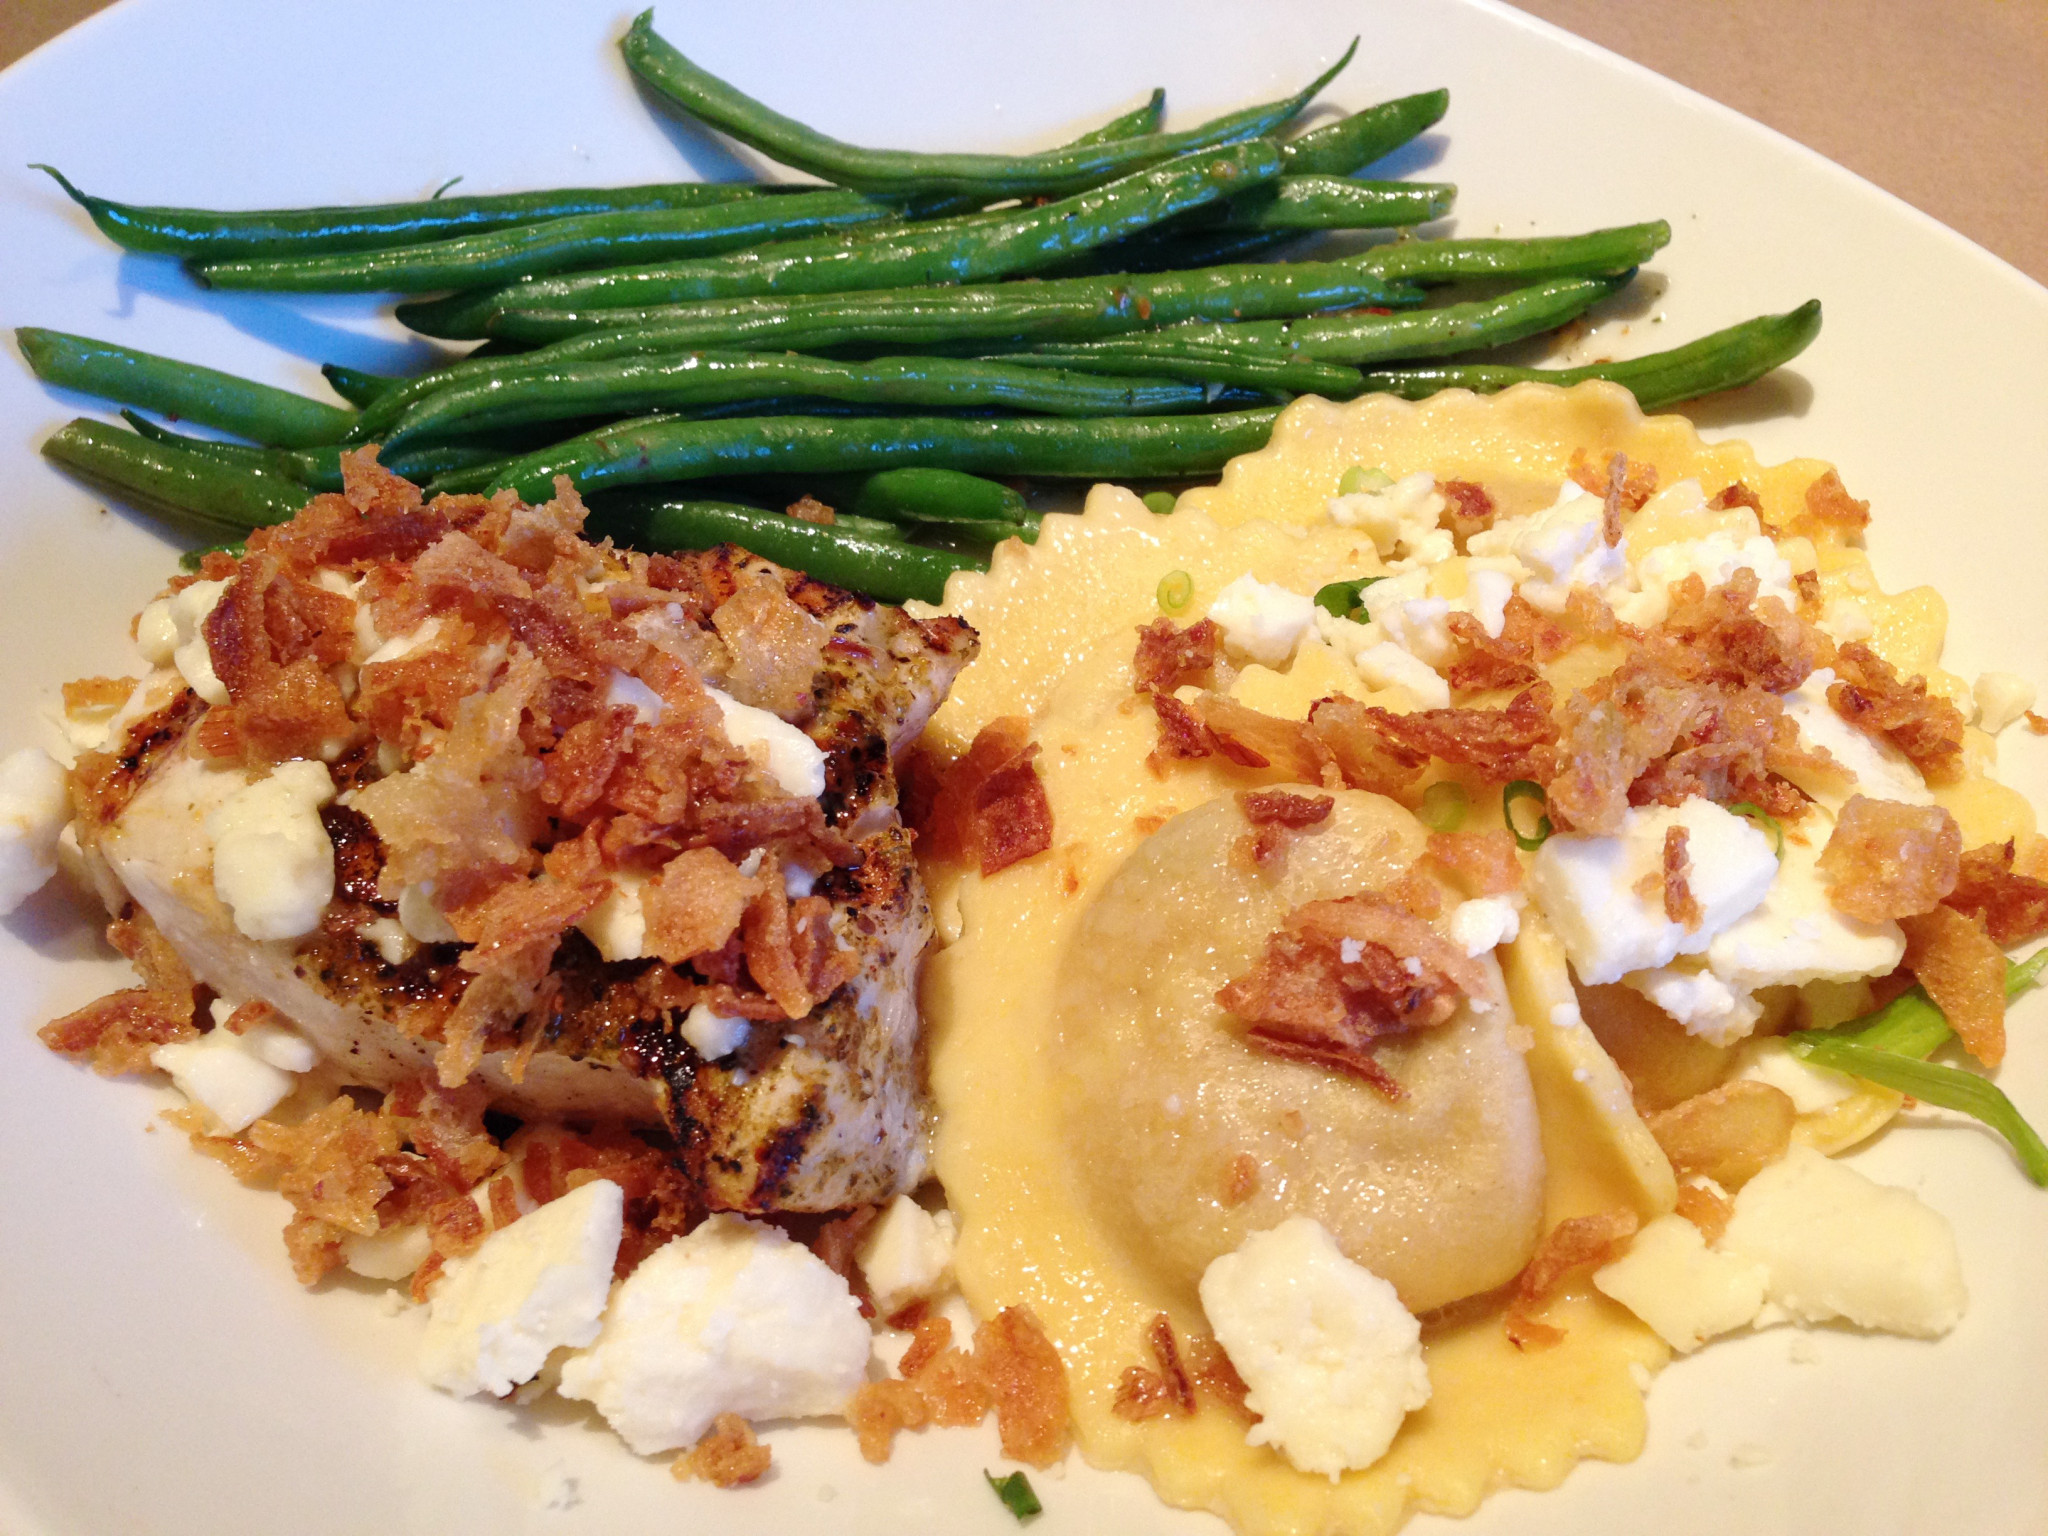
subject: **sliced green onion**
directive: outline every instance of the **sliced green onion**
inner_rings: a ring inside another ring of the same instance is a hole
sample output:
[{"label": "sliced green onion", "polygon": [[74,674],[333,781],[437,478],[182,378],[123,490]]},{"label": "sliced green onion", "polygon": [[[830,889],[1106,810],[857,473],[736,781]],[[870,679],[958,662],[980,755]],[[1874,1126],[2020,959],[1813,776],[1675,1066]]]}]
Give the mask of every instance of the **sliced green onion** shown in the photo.
[{"label": "sliced green onion", "polygon": [[1021,1522],[1042,1513],[1042,1506],[1024,1473],[1020,1470],[1000,1479],[985,1469],[984,1475],[991,1488],[1008,1511]]},{"label": "sliced green onion", "polygon": [[1319,588],[1314,596],[1315,605],[1340,618],[1353,618],[1364,612],[1361,597],[1364,588],[1384,578],[1370,576],[1327,584]]},{"label": "sliced green onion", "polygon": [[1151,512],[1157,515],[1170,515],[1174,510],[1177,499],[1173,493],[1165,491],[1156,491],[1145,494],[1141,499],[1143,505]]},{"label": "sliced green onion", "polygon": [[1515,811],[1516,802],[1531,798],[1547,808],[1547,796],[1543,786],[1532,780],[1523,779],[1513,781],[1506,785],[1503,792],[1503,813],[1506,826],[1522,851],[1535,851],[1552,835],[1553,825],[1547,814],[1539,815],[1533,833],[1526,836],[1517,823]]},{"label": "sliced green onion", "polygon": [[1159,608],[1167,614],[1176,614],[1185,611],[1192,599],[1194,586],[1192,576],[1186,570],[1176,570],[1162,577],[1157,585],[1156,597]]},{"label": "sliced green onion", "polygon": [[1423,793],[1417,819],[1434,832],[1454,832],[1463,823],[1468,807],[1468,796],[1465,787],[1455,780],[1442,780],[1428,786]]},{"label": "sliced green onion", "polygon": [[1860,1077],[1932,1104],[1971,1115],[2002,1135],[2013,1147],[2031,1181],[2048,1188],[2048,1147],[1997,1085],[1967,1070],[1914,1059],[1892,1052],[1818,1034],[1786,1035],[1788,1048],[1808,1063]]},{"label": "sliced green onion", "polygon": [[1380,467],[1353,466],[1345,471],[1339,483],[1339,495],[1350,495],[1384,490],[1394,483],[1393,477]]},{"label": "sliced green onion", "polygon": [[1745,801],[1729,805],[1727,809],[1732,813],[1757,823],[1772,837],[1774,844],[1774,856],[1782,860],[1784,853],[1785,840],[1782,826],[1779,821],[1754,803]]}]

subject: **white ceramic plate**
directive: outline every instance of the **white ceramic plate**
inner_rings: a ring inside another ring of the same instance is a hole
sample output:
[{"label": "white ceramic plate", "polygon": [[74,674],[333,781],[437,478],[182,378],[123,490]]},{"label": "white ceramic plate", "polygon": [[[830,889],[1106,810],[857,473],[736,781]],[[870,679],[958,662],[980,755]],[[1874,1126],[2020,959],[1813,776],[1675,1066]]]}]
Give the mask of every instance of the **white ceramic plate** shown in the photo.
[{"label": "white ceramic plate", "polygon": [[[1167,86],[1176,126],[1295,88],[1358,31],[1366,46],[1328,99],[1345,107],[1447,84],[1452,114],[1403,165],[1460,183],[1457,233],[1567,232],[1661,215],[1676,239],[1598,344],[1638,352],[1819,295],[1827,329],[1791,372],[1697,412],[1703,427],[1747,433],[1766,457],[1825,456],[1876,509],[1871,541],[1889,583],[1935,582],[1952,603],[1951,666],[2047,673],[2048,291],[1867,184],[1705,101],[1497,5],[1052,0],[1004,9],[943,3],[702,5],[670,0],[659,20],[703,62],[807,120],[866,142],[914,147],[1041,147]],[[120,982],[84,910],[52,890],[7,922],[0,956],[0,1528],[13,1533],[591,1532],[646,1528],[1014,1531],[981,1482],[993,1433],[905,1436],[885,1471],[860,1464],[843,1429],[776,1430],[774,1480],[741,1495],[680,1486],[575,1415],[448,1400],[411,1375],[415,1317],[383,1316],[370,1290],[306,1294],[288,1275],[276,1198],[247,1193],[151,1120],[167,1093],[96,1079],[41,1049],[32,1029]],[[53,160],[86,188],[142,201],[252,207],[418,196],[459,172],[467,191],[737,174],[741,166],[714,141],[649,115],[613,50],[629,8],[554,0],[359,0],[344,6],[249,0],[128,0],[0,76],[0,317],[119,340],[319,393],[318,361],[398,369],[428,357],[368,303],[206,295],[167,260],[121,256],[26,161]],[[1499,1494],[1461,1532],[2040,1532],[2048,1519],[2048,1203],[1988,1134],[1943,1126],[1890,1133],[1858,1160],[1876,1176],[1916,1188],[1956,1223],[1973,1300],[1963,1325],[1938,1345],[1821,1332],[1815,1361],[1794,1364],[1787,1331],[1717,1344],[1657,1380],[1649,1449],[1634,1465],[1580,1467],[1559,1492]],[[36,445],[88,402],[53,398],[12,357],[0,361],[1,748],[43,739],[60,680],[127,668],[122,626],[165,576],[171,552],[151,531],[46,467]],[[1221,1531],[1211,1518],[1164,1511],[1140,1481],[1079,1468],[1040,1479],[1046,1531]],[[2048,1005],[2020,1007],[2004,1085],[2048,1124]],[[2006,735],[2007,776],[2048,804],[2048,744],[2017,730]]]}]

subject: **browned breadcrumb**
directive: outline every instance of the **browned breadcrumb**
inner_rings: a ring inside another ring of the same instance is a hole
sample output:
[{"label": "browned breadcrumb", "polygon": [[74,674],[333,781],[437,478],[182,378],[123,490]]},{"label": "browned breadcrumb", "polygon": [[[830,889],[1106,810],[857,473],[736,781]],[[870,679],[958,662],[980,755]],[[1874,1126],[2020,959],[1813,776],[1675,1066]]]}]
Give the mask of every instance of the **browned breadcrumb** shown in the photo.
[{"label": "browned breadcrumb", "polygon": [[993,1399],[1002,1451],[1006,1457],[1040,1467],[1050,1466],[1065,1454],[1068,1443],[1068,1405],[1065,1365],[1035,1315],[1025,1305],[1005,1308],[977,1328],[974,1359]]},{"label": "browned breadcrumb", "polygon": [[670,1465],[671,1475],[680,1480],[699,1479],[726,1490],[755,1483],[771,1469],[772,1450],[757,1440],[750,1424],[736,1413],[719,1413],[711,1427],[689,1451],[675,1458]]},{"label": "browned breadcrumb", "polygon": [[1226,1168],[1222,1194],[1224,1205],[1232,1207],[1242,1205],[1257,1193],[1261,1184],[1261,1172],[1258,1160],[1250,1153],[1240,1152],[1233,1157]]},{"label": "browned breadcrumb", "polygon": [[785,507],[786,515],[797,520],[822,526],[832,526],[836,521],[836,514],[833,508],[808,495]]},{"label": "browned breadcrumb", "polygon": [[922,1430],[932,1421],[932,1406],[915,1383],[899,1378],[867,1382],[857,1389],[847,1406],[846,1418],[853,1429],[863,1458],[874,1465],[889,1461],[895,1436],[901,1430]]}]

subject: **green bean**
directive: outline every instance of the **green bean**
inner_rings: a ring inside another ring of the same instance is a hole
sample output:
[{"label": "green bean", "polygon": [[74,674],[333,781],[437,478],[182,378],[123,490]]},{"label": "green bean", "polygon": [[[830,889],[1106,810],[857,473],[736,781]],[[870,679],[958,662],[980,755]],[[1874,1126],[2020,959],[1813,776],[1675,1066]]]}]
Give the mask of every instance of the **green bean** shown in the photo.
[{"label": "green bean", "polygon": [[942,600],[945,580],[954,570],[985,568],[986,562],[967,554],[931,549],[847,532],[833,525],[813,524],[781,514],[735,504],[636,494],[595,502],[586,534],[644,550],[702,549],[730,543],[821,580],[889,602]]},{"label": "green bean", "polygon": [[912,417],[846,419],[789,417],[618,423],[494,467],[441,478],[434,489],[451,491],[507,488],[545,498],[557,474],[567,474],[580,490],[648,484],[738,474],[868,472],[908,465],[948,468],[977,474],[1091,478],[1173,477],[1206,473],[1266,442],[1277,407],[1231,413],[1150,418],[1067,419],[1030,417],[1013,419]]},{"label": "green bean", "polygon": [[561,189],[498,195],[439,198],[406,203],[234,212],[130,204],[85,194],[53,167],[38,164],[85,210],[104,235],[127,250],[205,260],[372,249],[414,244],[563,217],[633,209],[673,209],[699,207],[808,190],[802,186],[712,183],[655,184],[608,189]]},{"label": "green bean", "polygon": [[1281,248],[1300,243],[1310,232],[1285,229],[1222,229],[1195,232],[1172,224],[1108,245],[1058,269],[1058,275],[1107,274],[1134,275],[1260,262]]},{"label": "green bean", "polygon": [[526,281],[495,291],[397,307],[400,320],[425,334],[458,338],[483,335],[491,314],[505,308],[618,308],[763,294],[816,293],[935,284],[953,285],[1034,271],[1276,176],[1280,154],[1269,141],[1256,140],[1177,159],[1054,203],[1008,211],[995,219],[941,220],[858,242],[812,237],[701,260]]},{"label": "green bean", "polygon": [[632,210],[573,216],[398,249],[211,261],[193,265],[194,276],[206,287],[283,292],[424,292],[447,289],[466,290],[568,271],[714,254],[841,227],[899,220],[896,208],[852,192],[831,190],[675,210]]},{"label": "green bean", "polygon": [[1236,231],[1306,231],[1328,229],[1373,229],[1409,226],[1444,218],[1449,212],[1457,190],[1452,184],[1392,181],[1365,181],[1330,175],[1284,175],[1277,180],[1180,221],[1176,227],[1192,231],[1212,228]]},{"label": "green bean", "polygon": [[1119,116],[1071,141],[1073,147],[1086,147],[1158,133],[1165,112],[1166,94],[1164,88],[1155,88],[1143,105]]},{"label": "green bean", "polygon": [[1818,334],[1821,324],[1820,302],[1814,299],[1792,311],[1743,322],[1676,348],[1629,360],[1558,369],[1528,368],[1476,363],[1367,372],[1365,389],[1417,400],[1444,388],[1462,388],[1488,394],[1525,381],[1568,386],[1589,380],[1609,380],[1630,389],[1644,411],[1655,411],[1676,403],[1747,384],[1796,357]]},{"label": "green bean", "polygon": [[321,372],[335,392],[360,410],[408,382],[402,378],[378,375],[336,364],[321,365]]},{"label": "green bean", "polygon": [[1072,145],[1034,155],[938,154],[868,149],[838,141],[784,116],[700,68],[652,30],[650,10],[637,17],[621,45],[628,66],[667,103],[782,163],[841,186],[894,195],[941,192],[969,192],[986,199],[1066,195],[1181,155],[1261,137],[1297,115],[1350,60],[1357,47],[1356,39],[1337,63],[1294,97],[1236,112],[1182,133],[1158,133],[1101,143]]},{"label": "green bean", "polygon": [[1357,260],[1385,278],[1425,283],[1439,283],[1481,278],[1586,276],[1615,273],[1639,266],[1670,241],[1670,226],[1663,220],[1633,225],[1605,228],[1577,236],[1426,241],[1400,240],[1377,247]]},{"label": "green bean", "polygon": [[244,541],[236,540],[216,543],[185,551],[179,557],[180,569],[190,573],[196,573],[202,569],[206,556],[215,553],[225,553],[239,562],[247,552]]},{"label": "green bean", "polygon": [[671,356],[552,364],[447,387],[423,398],[381,434],[386,448],[459,434],[597,415],[628,416],[734,401],[803,396],[863,404],[933,408],[999,408],[1075,417],[1151,414],[1200,408],[1205,398],[1200,387],[1155,378],[1120,380],[1089,374],[977,360],[894,358],[849,362],[793,354],[701,351]]},{"label": "green bean", "polygon": [[1350,175],[1385,157],[1436,124],[1448,109],[1449,93],[1441,89],[1384,102],[1302,135],[1282,145],[1288,174]]},{"label": "green bean", "polygon": [[1085,372],[1126,374],[1155,379],[1170,378],[1268,391],[1319,394],[1346,399],[1359,392],[1364,380],[1358,369],[1311,358],[1242,347],[1165,340],[1148,347],[1154,335],[1143,334],[1122,339],[1116,351],[1100,350],[1087,346],[1035,348],[1031,353],[1009,354],[1001,360],[1016,364],[1037,364]]},{"label": "green bean", "polygon": [[285,521],[296,515],[307,499],[305,488],[287,477],[232,464],[167,443],[156,442],[91,419],[79,417],[61,428],[41,445],[43,454],[90,484],[145,512],[188,526],[227,531],[252,528]]},{"label": "green bean", "polygon": [[[196,438],[171,431],[124,408],[121,414],[140,436],[223,464],[297,482],[307,493],[340,491],[343,487],[339,446],[292,449],[265,448]],[[450,442],[379,454],[381,465],[404,478],[421,484],[436,476],[499,461],[505,457],[504,447]]]},{"label": "green bean", "polygon": [[852,505],[855,515],[894,522],[1020,524],[1029,516],[1023,496],[1008,486],[978,476],[941,468],[908,467],[883,471],[866,479]]},{"label": "green bean", "polygon": [[357,417],[355,412],[222,372],[76,335],[24,326],[15,332],[21,350],[39,379],[47,383],[227,431],[268,445],[295,447],[339,441]]}]

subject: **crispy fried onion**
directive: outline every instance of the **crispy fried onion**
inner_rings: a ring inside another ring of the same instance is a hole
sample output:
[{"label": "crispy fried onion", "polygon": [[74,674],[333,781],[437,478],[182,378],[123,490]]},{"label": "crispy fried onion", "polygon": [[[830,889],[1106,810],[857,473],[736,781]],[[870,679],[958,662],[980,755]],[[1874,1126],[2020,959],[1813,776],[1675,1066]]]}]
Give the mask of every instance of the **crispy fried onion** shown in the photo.
[{"label": "crispy fried onion", "polygon": [[1250,1046],[1283,1059],[1310,1062],[1360,1078],[1397,1100],[1403,1094],[1400,1083],[1373,1058],[1378,1040],[1445,1024],[1466,998],[1481,1012],[1499,1001],[1490,973],[1404,907],[1371,893],[1334,900],[1309,902],[1289,913],[1252,969],[1217,991],[1216,1002],[1240,1021]]},{"label": "crispy fried onion", "polygon": [[1133,687],[1142,692],[1169,694],[1183,685],[1208,685],[1222,649],[1222,631],[1214,621],[1205,618],[1180,629],[1163,616],[1140,629],[1133,661]]},{"label": "crispy fried onion", "polygon": [[1931,783],[1952,782],[1961,775],[1964,721],[1960,711],[1946,699],[1929,694],[1924,676],[1901,679],[1896,669],[1860,640],[1842,646],[1834,664],[1838,680],[1828,688],[1828,701],[1840,716],[1867,734],[1889,742],[1907,756]]},{"label": "crispy fried onion", "polygon": [[1724,804],[1748,801],[1783,821],[1803,815],[1807,800],[1782,775],[1787,768],[1823,763],[1804,747],[1778,696],[1833,659],[1833,644],[1773,597],[1758,597],[1756,574],[1739,569],[1726,585],[1709,591],[1696,575],[1672,587],[1673,610],[1663,625],[1648,633],[1615,671],[1565,703],[1555,776],[1547,784],[1552,819],[1588,833],[1612,834],[1631,804],[1676,804],[1696,795]]},{"label": "crispy fried onion", "polygon": [[1135,1365],[1126,1368],[1119,1382],[1111,1411],[1129,1422],[1140,1422],[1163,1414],[1194,1415],[1199,1409],[1194,1382],[1183,1362],[1171,1319],[1164,1312],[1155,1315],[1145,1334],[1153,1360],[1153,1367]]},{"label": "crispy fried onion", "polygon": [[1503,1320],[1507,1336],[1519,1351],[1553,1346],[1564,1339],[1566,1331],[1539,1319],[1535,1314],[1573,1272],[1597,1267],[1618,1256],[1638,1228],[1639,1219],[1633,1210],[1622,1208],[1564,1219],[1546,1233],[1533,1256],[1518,1277]]},{"label": "crispy fried onion", "polygon": [[899,1365],[900,1378],[865,1383],[847,1404],[846,1415],[866,1461],[887,1462],[898,1430],[977,1424],[994,1407],[1003,1455],[1047,1467],[1067,1451],[1067,1378],[1059,1355],[1034,1314],[1027,1307],[1010,1307],[977,1325],[971,1352],[951,1344],[951,1325],[944,1317],[928,1316],[917,1322],[914,1339]]},{"label": "crispy fried onion", "polygon": [[1928,913],[1952,892],[1960,875],[1962,832],[1950,812],[1936,805],[1916,805],[1855,795],[1844,806],[1817,864],[1833,906],[1846,915],[1874,923]]},{"label": "crispy fried onion", "polygon": [[1287,853],[1295,836],[1323,823],[1329,817],[1335,801],[1328,795],[1305,796],[1278,789],[1243,791],[1236,797],[1241,811],[1254,830],[1240,838],[1233,851],[1246,866],[1275,874],[1284,869]]},{"label": "crispy fried onion", "polygon": [[1967,851],[1960,857],[1957,882],[1942,903],[1983,922],[1991,938],[2002,948],[2029,942],[2048,932],[2048,882],[2015,870],[2015,842],[2011,838],[2000,844],[1988,844]]},{"label": "crispy fried onion", "polygon": [[966,753],[945,773],[923,833],[926,855],[938,860],[970,863],[987,877],[1051,847],[1052,823],[1050,807],[1034,761],[1040,748],[1029,739],[1029,723],[1021,717],[1005,716],[992,721],[979,732]]},{"label": "crispy fried onion", "polygon": [[1538,665],[1555,660],[1576,642],[1573,633],[1548,619],[1518,593],[1508,599],[1499,636],[1490,636],[1482,622],[1473,614],[1454,611],[1445,619],[1450,633],[1459,646],[1458,655],[1444,668],[1444,675],[1454,694],[1465,694],[1525,687],[1539,679]]},{"label": "crispy fried onion", "polygon": [[159,1046],[198,1038],[195,982],[179,955],[140,908],[111,924],[106,934],[112,946],[133,964],[144,985],[114,992],[43,1026],[37,1033],[47,1047],[65,1056],[88,1061],[99,1075],[112,1076],[152,1070],[151,1054]]},{"label": "crispy fried onion", "polygon": [[1965,1049],[1984,1066],[1996,1068],[2005,1054],[2005,985],[2007,966],[2003,951],[1980,921],[1944,905],[1900,920],[1908,940],[1904,963],[1947,1019]]}]

